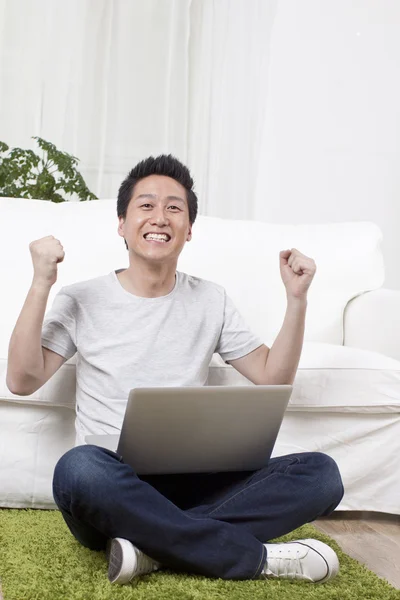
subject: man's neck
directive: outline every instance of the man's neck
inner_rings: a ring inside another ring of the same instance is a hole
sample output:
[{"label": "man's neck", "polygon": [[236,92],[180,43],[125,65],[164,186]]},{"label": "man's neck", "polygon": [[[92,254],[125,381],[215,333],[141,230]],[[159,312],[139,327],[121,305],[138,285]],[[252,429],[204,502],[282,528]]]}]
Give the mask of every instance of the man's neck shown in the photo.
[{"label": "man's neck", "polygon": [[159,297],[168,295],[175,286],[175,282],[176,266],[162,265],[160,269],[148,269],[144,270],[140,268],[131,265],[128,268],[116,274],[120,283],[125,290],[137,296],[151,298]]}]

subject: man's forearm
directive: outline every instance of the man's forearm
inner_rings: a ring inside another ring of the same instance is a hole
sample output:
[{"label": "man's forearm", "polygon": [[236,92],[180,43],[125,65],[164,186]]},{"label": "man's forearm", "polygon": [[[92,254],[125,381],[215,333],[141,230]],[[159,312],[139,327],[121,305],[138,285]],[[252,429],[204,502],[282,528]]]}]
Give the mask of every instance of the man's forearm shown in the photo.
[{"label": "man's forearm", "polygon": [[307,304],[307,299],[288,298],[288,303],[284,321],[282,327],[269,352],[267,359],[265,370],[265,375],[266,385],[270,385],[293,384],[299,363],[304,339],[305,323]]}]

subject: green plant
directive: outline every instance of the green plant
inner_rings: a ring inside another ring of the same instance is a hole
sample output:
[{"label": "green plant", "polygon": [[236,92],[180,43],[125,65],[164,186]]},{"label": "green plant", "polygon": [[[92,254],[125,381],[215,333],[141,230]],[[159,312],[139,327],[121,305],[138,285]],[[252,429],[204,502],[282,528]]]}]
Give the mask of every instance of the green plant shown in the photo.
[{"label": "green plant", "polygon": [[[48,200],[58,203],[68,200],[58,192],[62,191],[70,195],[77,194],[81,201],[98,199],[88,188],[82,176],[76,169],[79,159],[65,152],[58,150],[55,145],[39,137],[33,136],[42,150],[42,157],[38,156],[33,150],[26,150],[19,148],[14,148],[10,150],[8,145],[0,141],[0,197],[17,197]],[[3,156],[7,151],[9,155]]]}]

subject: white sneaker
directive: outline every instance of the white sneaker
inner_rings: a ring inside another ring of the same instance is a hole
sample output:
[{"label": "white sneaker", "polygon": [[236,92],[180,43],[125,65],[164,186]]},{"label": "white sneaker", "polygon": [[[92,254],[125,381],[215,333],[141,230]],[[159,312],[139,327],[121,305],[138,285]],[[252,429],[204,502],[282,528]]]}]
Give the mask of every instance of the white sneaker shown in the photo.
[{"label": "white sneaker", "polygon": [[267,550],[267,558],[265,566],[260,577],[271,578],[278,578],[304,580],[316,583],[323,583],[336,576],[339,570],[339,560],[334,550],[324,543],[314,539],[304,539],[293,542],[273,544],[264,544]]},{"label": "white sneaker", "polygon": [[127,583],[137,576],[150,573],[160,568],[160,563],[153,560],[138,549],[128,540],[121,538],[109,539],[107,546],[106,555],[109,562],[108,573],[108,577],[111,583],[117,583],[122,584]]}]

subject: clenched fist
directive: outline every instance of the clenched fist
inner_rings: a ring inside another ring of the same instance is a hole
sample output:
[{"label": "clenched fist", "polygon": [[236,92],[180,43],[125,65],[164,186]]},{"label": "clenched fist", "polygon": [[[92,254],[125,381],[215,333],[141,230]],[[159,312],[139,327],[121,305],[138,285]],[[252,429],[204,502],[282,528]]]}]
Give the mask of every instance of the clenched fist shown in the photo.
[{"label": "clenched fist", "polygon": [[34,269],[34,282],[50,287],[57,281],[57,264],[63,261],[65,254],[61,242],[51,235],[31,242],[29,246]]},{"label": "clenched fist", "polygon": [[280,267],[281,275],[288,297],[299,298],[305,298],[316,272],[316,265],[313,259],[303,254],[295,248],[280,251]]}]

